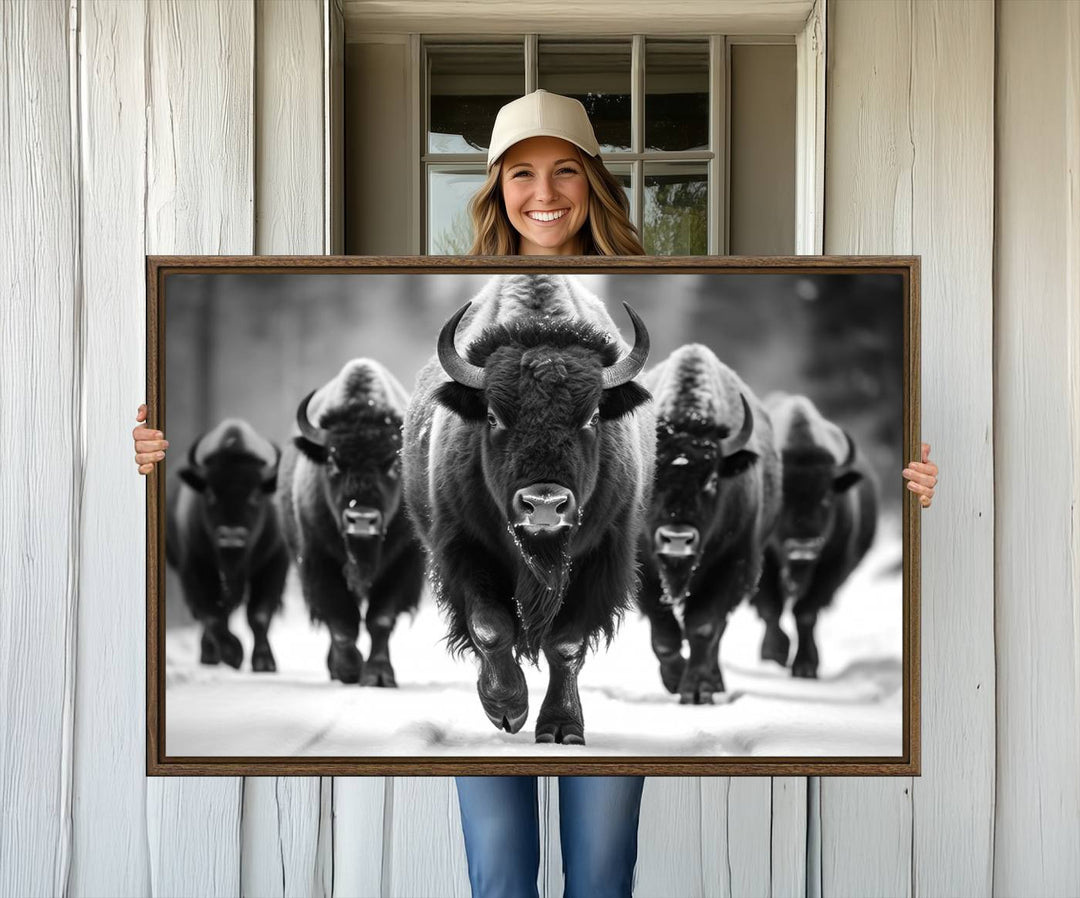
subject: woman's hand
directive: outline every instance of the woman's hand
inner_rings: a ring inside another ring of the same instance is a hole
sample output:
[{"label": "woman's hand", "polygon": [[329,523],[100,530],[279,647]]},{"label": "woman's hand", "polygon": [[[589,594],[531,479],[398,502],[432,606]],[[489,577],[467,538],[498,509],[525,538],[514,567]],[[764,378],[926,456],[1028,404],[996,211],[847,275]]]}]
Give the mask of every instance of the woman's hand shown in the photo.
[{"label": "woman's hand", "polygon": [[925,508],[930,506],[933,498],[937,481],[938,469],[937,465],[929,460],[930,445],[926,443],[921,443],[921,462],[912,462],[902,471],[902,476],[908,480],[907,488],[919,496],[921,506]]},{"label": "woman's hand", "polygon": [[[139,473],[145,475],[153,469],[155,464],[164,458],[165,454],[164,450],[169,445],[162,432],[154,430],[140,424],[134,428],[132,432],[134,440],[135,458]],[[136,417],[136,421],[143,422],[147,419],[147,406],[143,404],[139,406]]]}]

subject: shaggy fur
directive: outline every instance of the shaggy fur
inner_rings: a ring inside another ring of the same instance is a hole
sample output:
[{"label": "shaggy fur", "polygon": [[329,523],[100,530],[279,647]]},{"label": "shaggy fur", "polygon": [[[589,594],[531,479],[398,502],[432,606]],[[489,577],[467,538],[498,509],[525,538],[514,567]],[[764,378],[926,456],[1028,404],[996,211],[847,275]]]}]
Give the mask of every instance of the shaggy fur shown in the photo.
[{"label": "shaggy fur", "polygon": [[[792,599],[799,639],[791,671],[801,677],[816,677],[819,657],[813,635],[818,612],[832,603],[833,596],[868,551],[876,531],[878,491],[875,476],[857,451],[851,468],[841,473],[838,468],[848,455],[847,440],[838,426],[824,418],[809,399],[803,396],[779,394],[767,398],[767,405],[777,425],[778,445],[783,461],[783,506],[781,518],[767,546],[765,569],[754,604],[767,625],[761,655],[786,664],[790,641],[777,624],[786,600]],[[810,559],[794,556],[792,546],[813,546]]]},{"label": "shaggy fur", "polygon": [[[641,536],[644,582],[638,603],[652,624],[654,650],[661,663],[661,676],[666,688],[688,703],[712,702],[712,693],[724,690],[718,662],[719,643],[729,612],[756,589],[762,567],[764,546],[780,512],[781,469],[768,413],[748,386],[706,346],[692,344],[680,348],[644,376],[643,383],[653,392],[658,410],[656,472],[652,503]],[[700,535],[692,555],[672,556],[656,552],[656,532],[661,525],[694,527]],[[741,396],[746,398],[753,416],[753,432],[744,448],[724,458],[721,441],[742,428],[744,415]],[[689,663],[681,656],[684,639],[691,641]],[[671,605],[678,604],[683,611],[681,623],[672,613]]]},{"label": "shaggy fur", "polygon": [[[290,552],[297,565],[310,618],[328,626],[335,645],[355,646],[362,610],[373,639],[372,658],[385,651],[385,641],[399,613],[416,611],[423,582],[423,554],[401,509],[400,450],[404,390],[384,367],[371,359],[348,362],[339,375],[318,390],[308,407],[308,420],[326,433],[325,448],[297,434],[284,452],[278,496]],[[384,528],[382,537],[350,537],[344,532],[343,512],[348,508],[369,508],[382,512]],[[361,664],[358,652],[344,673],[332,650],[331,676],[353,682],[352,666]],[[394,681],[387,654],[383,686]]]},{"label": "shaggy fur", "polygon": [[[481,393],[448,380],[436,357],[420,372],[405,424],[405,483],[407,507],[429,552],[431,584],[449,620],[448,645],[453,652],[475,651],[466,616],[467,595],[461,584],[470,583],[505,608],[513,622],[514,652],[534,662],[549,635],[570,630],[593,645],[612,638],[618,621],[637,591],[634,535],[640,527],[651,478],[654,425],[648,393],[635,381],[609,391],[600,390],[601,369],[628,351],[601,302],[568,277],[539,275],[493,279],[475,300],[461,327],[469,340],[462,354],[473,364],[486,368],[486,389]],[[511,489],[497,489],[497,484],[563,483],[570,475],[579,505],[579,524],[569,537],[529,541],[510,527],[505,505]],[[505,430],[489,439],[487,418],[489,405]],[[598,406],[601,419],[592,438],[581,435]]]},{"label": "shaggy fur", "polygon": [[[277,454],[272,444],[241,419],[227,419],[192,444],[187,457],[195,461],[181,470],[167,492],[166,517],[166,561],[180,575],[185,603],[195,618],[204,625],[202,661],[209,664],[221,660],[238,667],[243,656],[239,642],[228,630],[228,616],[246,599],[256,645],[252,660],[256,669],[273,670],[273,660],[265,634],[270,621],[280,606],[289,559],[272,497],[277,477]],[[216,527],[247,527],[247,545],[241,549],[219,549],[215,537]]]}]

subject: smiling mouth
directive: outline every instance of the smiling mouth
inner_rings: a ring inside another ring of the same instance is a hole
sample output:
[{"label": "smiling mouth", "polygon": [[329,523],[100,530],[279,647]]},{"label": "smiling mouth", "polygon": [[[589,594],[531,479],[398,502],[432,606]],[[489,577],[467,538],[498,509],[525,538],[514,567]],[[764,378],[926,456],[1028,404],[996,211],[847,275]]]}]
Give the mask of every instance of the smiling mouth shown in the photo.
[{"label": "smiling mouth", "polygon": [[560,219],[568,213],[569,209],[560,209],[562,210],[544,211],[529,211],[525,213],[527,217],[534,221],[541,222],[552,222]]}]

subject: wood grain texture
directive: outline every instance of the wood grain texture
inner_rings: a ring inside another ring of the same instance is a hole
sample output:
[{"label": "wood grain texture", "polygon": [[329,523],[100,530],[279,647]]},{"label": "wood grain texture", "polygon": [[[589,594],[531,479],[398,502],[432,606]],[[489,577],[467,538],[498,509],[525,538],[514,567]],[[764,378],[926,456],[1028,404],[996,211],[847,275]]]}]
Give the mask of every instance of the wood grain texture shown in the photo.
[{"label": "wood grain texture", "polygon": [[[254,250],[260,254],[315,254],[326,250],[324,233],[323,14],[322,0],[260,0],[255,4],[254,99]],[[314,777],[253,777],[245,779],[242,836],[242,887],[244,896],[322,896],[332,874],[332,852],[318,850],[323,815],[321,779]]]},{"label": "wood grain texture", "polygon": [[[146,237],[148,252],[249,253],[254,249],[253,206],[253,130],[254,14],[251,0],[221,4],[156,1],[148,6],[147,41],[150,55]],[[148,834],[154,895],[237,895],[241,888],[241,858],[242,780],[233,778],[179,779],[148,779]],[[153,473],[149,485],[163,498],[158,472]],[[161,410],[150,406],[151,425],[159,424]]]},{"label": "wood grain texture", "polygon": [[739,896],[771,896],[771,829],[772,821],[771,780],[763,777],[745,778],[724,778],[701,778],[701,872],[704,895],[731,898]]},{"label": "wood grain texture", "polygon": [[0,205],[0,377],[0,569],[0,843],[0,895],[25,896],[60,894],[65,886],[70,846],[71,735],[74,710],[74,661],[78,579],[80,497],[83,456],[79,374],[82,300],[78,278],[76,123],[71,116],[69,4],[55,2],[6,4],[0,17],[0,38],[4,47],[0,73],[4,108],[0,120],[0,166],[4,200]]},{"label": "wood grain texture", "polygon": [[391,810],[383,848],[384,870],[380,894],[391,898],[468,898],[470,892],[456,787],[452,778],[394,777],[389,781],[392,787]]},{"label": "wood grain texture", "polygon": [[83,361],[83,418],[86,423],[76,696],[73,828],[73,859],[69,882],[70,895],[143,896],[150,892],[150,873],[146,836],[144,661],[145,532],[137,512],[144,506],[146,485],[132,463],[130,429],[135,426],[134,411],[144,397],[145,308],[144,213],[146,118],[145,4],[111,0],[85,0],[79,6],[82,250],[84,356]]},{"label": "wood grain texture", "polygon": [[255,252],[262,254],[316,254],[328,251],[324,233],[324,208],[325,154],[324,149],[323,0],[258,0],[255,9],[255,205]]},{"label": "wood grain texture", "polygon": [[343,7],[350,41],[366,33],[430,33],[447,34],[520,33],[627,34],[689,34],[713,32],[724,34],[798,34],[813,5],[813,0],[726,0],[721,5],[711,0],[676,0],[659,9],[653,4],[629,0],[605,0],[575,7],[553,0],[535,0],[526,7],[506,0],[471,0],[467,5],[455,0],[344,0]]},{"label": "wood grain texture", "polygon": [[774,898],[805,898],[807,891],[807,830],[808,808],[808,779],[795,777],[773,777],[771,781],[771,881],[770,895]]},{"label": "wood grain texture", "polygon": [[[832,0],[828,7],[827,111],[824,250],[828,253],[907,253],[912,251],[912,176],[915,148],[911,140],[910,77],[912,47],[911,10],[906,1],[866,4],[849,0]],[[812,818],[812,825],[819,823],[820,856],[821,895],[834,896],[908,895],[911,891],[911,779],[827,779],[821,779],[819,816]]]},{"label": "wood grain texture", "polygon": [[332,780],[334,792],[333,821],[333,898],[379,898],[388,893],[383,887],[384,860],[390,849],[385,836],[393,809],[392,778],[376,777],[337,777]]},{"label": "wood grain texture", "polygon": [[[703,839],[703,809],[702,780],[694,777],[652,777],[646,779],[642,799],[638,835],[638,856],[634,894],[640,898],[662,898],[675,894],[689,898],[701,898],[704,894],[702,853],[722,850],[722,846],[712,843],[706,845]],[[710,816],[717,810],[710,807]]]},{"label": "wood grain texture", "polygon": [[323,881],[319,843],[321,800],[320,779],[308,777],[249,777],[244,780],[242,828],[241,895],[253,898],[321,898]]},{"label": "wood grain texture", "polygon": [[996,258],[996,505],[997,761],[997,801],[994,820],[994,894],[1076,894],[1080,886],[1080,614],[1077,490],[1080,477],[1080,444],[1076,440],[1078,353],[1077,343],[1080,194],[1077,189],[1080,82],[1080,16],[1070,3],[1002,3],[998,5],[998,240]]},{"label": "wood grain texture", "polygon": [[190,895],[211,898],[234,898],[241,893],[241,834],[242,778],[205,778],[148,779],[147,804],[147,839],[150,853],[151,893],[155,898],[185,898]]},{"label": "wood grain texture", "polygon": [[[912,781],[914,894],[955,897],[991,894],[995,756],[994,570],[990,561],[994,554],[993,337],[994,155],[994,4],[950,1],[912,4],[911,133],[914,147],[911,250],[922,255],[922,431],[943,474],[943,490],[930,511],[923,515],[922,592],[923,776]],[[952,387],[964,383],[960,395]]]}]

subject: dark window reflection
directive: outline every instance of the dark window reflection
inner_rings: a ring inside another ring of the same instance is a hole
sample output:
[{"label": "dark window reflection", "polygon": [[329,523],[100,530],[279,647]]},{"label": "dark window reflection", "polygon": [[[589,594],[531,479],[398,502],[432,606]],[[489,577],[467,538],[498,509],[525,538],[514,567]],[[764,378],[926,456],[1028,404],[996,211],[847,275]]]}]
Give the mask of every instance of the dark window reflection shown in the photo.
[{"label": "dark window reflection", "polygon": [[542,89],[576,98],[583,104],[591,120],[602,152],[629,151],[631,147],[631,45],[629,41],[584,44],[567,41],[540,41],[538,50],[538,86]]},{"label": "dark window reflection", "polygon": [[486,151],[495,117],[500,107],[511,100],[523,95],[525,91],[523,44],[517,43],[444,47],[432,46],[428,47],[429,125],[427,148],[429,153],[465,153]]},{"label": "dark window reflection", "polygon": [[646,42],[645,76],[645,151],[662,151],[709,150],[709,57],[707,41],[683,42],[650,42]]}]

